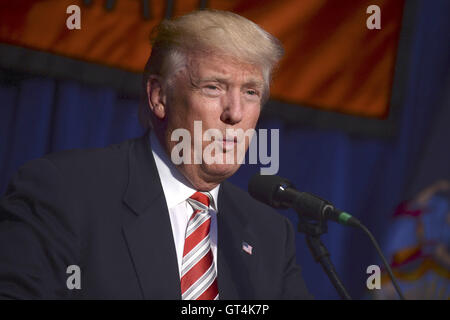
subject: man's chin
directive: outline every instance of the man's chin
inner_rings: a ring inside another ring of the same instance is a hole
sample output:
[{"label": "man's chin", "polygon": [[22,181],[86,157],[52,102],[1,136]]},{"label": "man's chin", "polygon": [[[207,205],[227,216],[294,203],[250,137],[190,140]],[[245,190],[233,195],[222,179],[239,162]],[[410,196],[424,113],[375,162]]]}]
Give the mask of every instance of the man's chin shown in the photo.
[{"label": "man's chin", "polygon": [[233,175],[239,168],[241,164],[216,164],[218,163],[208,164],[204,163],[200,166],[202,166],[202,170],[205,174],[214,179],[217,179],[218,184],[219,183]]}]

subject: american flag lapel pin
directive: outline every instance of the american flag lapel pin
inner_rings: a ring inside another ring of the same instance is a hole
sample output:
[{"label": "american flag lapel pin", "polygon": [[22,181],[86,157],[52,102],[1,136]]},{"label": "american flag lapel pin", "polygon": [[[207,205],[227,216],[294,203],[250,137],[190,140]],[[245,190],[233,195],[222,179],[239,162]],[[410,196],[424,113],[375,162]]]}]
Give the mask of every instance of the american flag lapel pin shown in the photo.
[{"label": "american flag lapel pin", "polygon": [[242,250],[247,253],[247,254],[252,255],[252,253],[253,247],[246,242],[242,242]]}]

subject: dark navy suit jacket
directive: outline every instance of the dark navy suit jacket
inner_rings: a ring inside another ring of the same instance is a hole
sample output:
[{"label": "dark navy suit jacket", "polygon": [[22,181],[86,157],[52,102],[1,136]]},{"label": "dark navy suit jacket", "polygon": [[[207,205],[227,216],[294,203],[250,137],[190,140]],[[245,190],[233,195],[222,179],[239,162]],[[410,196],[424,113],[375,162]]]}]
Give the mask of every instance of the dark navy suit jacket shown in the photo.
[{"label": "dark navy suit jacket", "polygon": [[[59,152],[28,162],[15,175],[9,185],[5,195],[0,201],[0,298],[46,299],[181,299],[181,293],[176,254],[167,206],[147,136],[105,148]],[[294,233],[290,222],[269,207],[252,199],[246,192],[225,181],[221,185],[218,197],[218,282],[220,299],[305,299],[310,297],[296,263]],[[73,273],[66,273],[69,265],[78,265],[81,271],[81,289],[68,289],[66,281]],[[251,255],[241,249],[244,241],[253,247]]]}]

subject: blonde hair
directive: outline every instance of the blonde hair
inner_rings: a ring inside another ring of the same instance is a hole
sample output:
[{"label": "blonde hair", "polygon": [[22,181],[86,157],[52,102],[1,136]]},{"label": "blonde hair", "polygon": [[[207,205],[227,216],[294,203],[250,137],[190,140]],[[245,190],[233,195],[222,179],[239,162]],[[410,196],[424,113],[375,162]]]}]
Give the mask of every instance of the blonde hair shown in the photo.
[{"label": "blonde hair", "polygon": [[[262,102],[266,101],[269,95],[269,88],[273,70],[283,55],[284,51],[279,40],[248,19],[231,12],[208,9],[193,12],[172,20],[165,20],[153,29],[151,37],[152,51],[144,72],[143,85],[145,90],[150,75],[156,75],[162,78],[166,85],[169,85],[174,73],[186,66],[186,59],[188,53],[195,52],[215,53],[229,56],[243,62],[250,63],[260,67],[264,78],[265,88]],[[142,125],[146,128],[151,126],[151,112],[148,107],[147,98],[145,103],[141,104],[139,111],[139,118]]]}]

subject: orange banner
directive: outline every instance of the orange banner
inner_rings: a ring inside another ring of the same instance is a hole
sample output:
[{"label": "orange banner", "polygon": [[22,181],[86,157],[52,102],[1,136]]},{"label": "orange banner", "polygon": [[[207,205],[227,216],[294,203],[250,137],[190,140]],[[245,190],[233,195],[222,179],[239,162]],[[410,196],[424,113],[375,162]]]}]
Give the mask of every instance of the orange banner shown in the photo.
[{"label": "orange banner", "polygon": [[[272,87],[272,98],[292,103],[366,117],[385,118],[388,114],[403,7],[403,0],[342,0],[338,1],[310,0],[211,0],[206,2],[209,8],[233,11],[254,21],[281,40],[286,50]],[[43,51],[135,72],[142,71],[151,49],[149,42],[149,31],[166,16],[169,3],[173,6],[172,16],[178,16],[198,8],[200,0],[147,1],[150,19],[145,20],[143,15],[144,1],[134,0],[108,1],[113,4],[112,9],[107,10],[107,1],[91,0],[90,6],[79,0],[20,0],[10,1],[2,0],[0,6],[0,42]],[[65,23],[70,14],[66,13],[67,7],[74,4],[81,8],[80,29],[69,30]],[[380,7],[381,29],[368,29],[366,23],[372,14],[366,12],[370,4]]]}]

